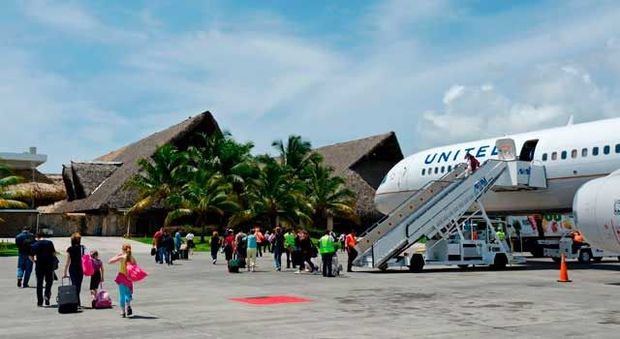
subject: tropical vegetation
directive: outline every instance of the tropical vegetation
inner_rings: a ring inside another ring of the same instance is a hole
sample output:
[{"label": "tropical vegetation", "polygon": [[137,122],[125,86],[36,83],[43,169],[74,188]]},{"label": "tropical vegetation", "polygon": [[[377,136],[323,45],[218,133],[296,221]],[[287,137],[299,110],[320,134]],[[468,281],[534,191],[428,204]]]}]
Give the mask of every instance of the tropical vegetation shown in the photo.
[{"label": "tropical vegetation", "polygon": [[320,155],[312,151],[311,143],[298,136],[291,136],[285,141],[275,141],[272,145],[277,153],[275,157],[265,154],[256,156],[252,155],[253,143],[238,143],[228,132],[209,135],[197,135],[193,144],[186,149],[179,149],[169,144],[159,147],[152,157],[138,161],[141,172],[129,181],[126,188],[134,188],[139,194],[138,202],[130,209],[131,215],[137,215],[150,208],[159,207],[168,211],[164,225],[191,220],[195,226],[201,229],[201,238],[204,242],[206,229],[236,228],[255,223],[269,229],[279,225],[323,229],[333,224],[334,217],[355,221],[355,194],[346,188],[344,179],[334,175],[333,171],[325,165]]}]

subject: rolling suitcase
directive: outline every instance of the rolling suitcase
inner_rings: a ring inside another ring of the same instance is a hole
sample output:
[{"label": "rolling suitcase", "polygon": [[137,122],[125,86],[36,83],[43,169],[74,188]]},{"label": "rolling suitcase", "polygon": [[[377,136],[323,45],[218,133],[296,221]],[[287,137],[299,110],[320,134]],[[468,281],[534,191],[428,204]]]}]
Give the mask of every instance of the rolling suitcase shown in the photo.
[{"label": "rolling suitcase", "polygon": [[58,287],[57,301],[59,313],[74,313],[78,312],[78,304],[79,306],[77,290],[76,286],[70,285],[64,285],[65,278],[61,278],[61,286]]},{"label": "rolling suitcase", "polygon": [[237,259],[233,259],[228,261],[228,271],[231,273],[239,273],[239,262]]}]

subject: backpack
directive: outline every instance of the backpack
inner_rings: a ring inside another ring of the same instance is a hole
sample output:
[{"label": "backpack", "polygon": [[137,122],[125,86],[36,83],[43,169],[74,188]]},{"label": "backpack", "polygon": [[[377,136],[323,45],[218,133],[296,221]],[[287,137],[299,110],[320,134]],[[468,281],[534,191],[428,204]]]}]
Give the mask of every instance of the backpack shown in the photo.
[{"label": "backpack", "polygon": [[106,290],[103,289],[103,284],[101,284],[100,288],[97,293],[95,297],[94,304],[94,308],[99,309],[112,308],[112,300],[109,294]]},{"label": "backpack", "polygon": [[95,272],[94,267],[92,261],[93,260],[90,254],[87,253],[82,255],[81,259],[82,263],[83,274],[86,276],[92,276]]}]

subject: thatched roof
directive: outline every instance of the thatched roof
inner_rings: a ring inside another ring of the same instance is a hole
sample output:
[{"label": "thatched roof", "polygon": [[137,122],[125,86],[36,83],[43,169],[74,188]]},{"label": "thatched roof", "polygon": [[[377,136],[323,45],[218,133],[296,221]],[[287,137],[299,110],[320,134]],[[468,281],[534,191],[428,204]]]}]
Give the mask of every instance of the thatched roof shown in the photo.
[{"label": "thatched roof", "polygon": [[89,196],[109,177],[113,174],[116,169],[120,167],[123,164],[119,162],[73,162],[72,160],[71,165],[73,188],[75,195],[75,199],[83,199]]},{"label": "thatched roof", "polygon": [[66,193],[63,186],[61,185],[37,182],[30,182],[26,183],[23,183],[6,187],[5,192],[11,193],[11,198],[25,202],[30,203],[34,197],[35,206],[50,204],[66,198]]},{"label": "thatched roof", "polygon": [[335,174],[345,178],[347,187],[357,193],[357,210],[359,215],[374,215],[378,214],[374,206],[374,195],[380,181],[390,168],[403,159],[403,155],[394,132],[388,133],[317,148],[315,152],[319,153],[324,159],[325,164],[333,168]]},{"label": "thatched roof", "polygon": [[[101,183],[94,190],[91,183],[98,180],[86,180],[90,183],[84,188],[93,189],[91,194],[84,198],[58,204],[50,211],[55,213],[78,212],[111,209],[122,209],[131,207],[138,198],[137,192],[123,188],[124,184],[132,177],[139,172],[138,160],[152,156],[156,149],[164,144],[171,143],[180,148],[185,148],[192,143],[191,138],[198,132],[203,132],[209,134],[220,130],[211,113],[207,111],[196,116],[191,117],[180,123],[169,128],[153,134],[145,138],[95,159],[98,162],[116,162],[122,164]],[[92,175],[83,175],[84,178],[96,177],[100,179],[103,175],[98,168],[88,166],[82,169],[85,173],[97,173]],[[65,181],[69,175],[64,175]],[[75,176],[73,185],[75,187]]]}]

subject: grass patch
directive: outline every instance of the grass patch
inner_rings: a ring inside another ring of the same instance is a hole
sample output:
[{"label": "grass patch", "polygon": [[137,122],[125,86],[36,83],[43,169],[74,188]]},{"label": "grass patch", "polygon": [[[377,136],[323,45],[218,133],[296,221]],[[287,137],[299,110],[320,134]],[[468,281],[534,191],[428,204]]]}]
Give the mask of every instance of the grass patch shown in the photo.
[{"label": "grass patch", "polygon": [[0,257],[3,257],[18,256],[18,251],[17,247],[14,243],[6,242],[0,242]]},{"label": "grass patch", "polygon": [[[194,243],[196,246],[193,251],[202,252],[210,252],[210,238],[212,237],[206,236],[205,239],[205,243],[200,243],[200,236],[196,236],[194,239]],[[152,237],[133,237],[135,238],[130,238],[131,240],[138,241],[138,242],[150,245],[153,243]]]}]

